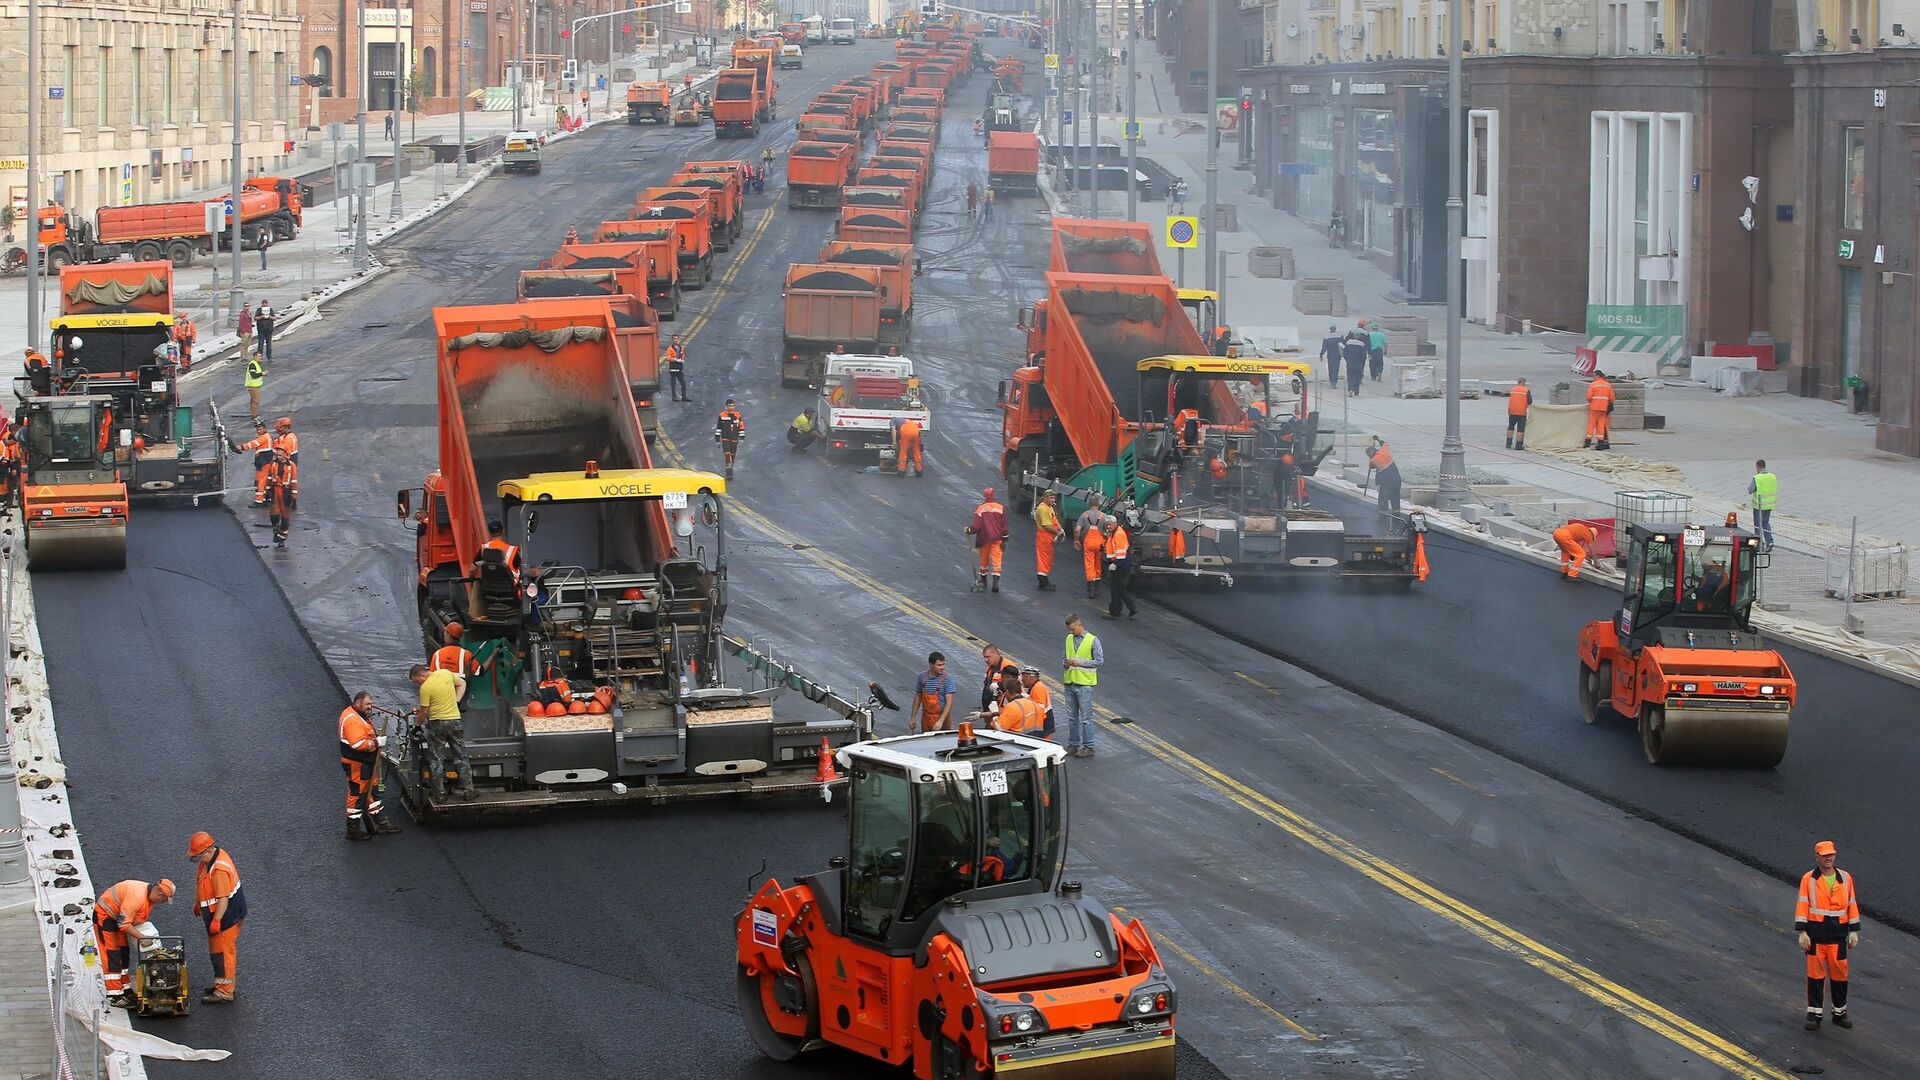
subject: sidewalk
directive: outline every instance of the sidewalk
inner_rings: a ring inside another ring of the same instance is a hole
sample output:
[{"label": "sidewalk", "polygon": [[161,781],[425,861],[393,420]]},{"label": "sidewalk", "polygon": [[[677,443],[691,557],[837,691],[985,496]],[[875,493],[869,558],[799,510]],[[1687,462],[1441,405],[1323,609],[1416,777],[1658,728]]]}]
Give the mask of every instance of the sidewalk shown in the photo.
[{"label": "sidewalk", "polygon": [[[1920,551],[1920,503],[1889,494],[1920,489],[1920,461],[1874,450],[1871,420],[1851,414],[1839,403],[1775,394],[1745,398],[1723,397],[1696,383],[1649,380],[1646,411],[1665,415],[1663,430],[1617,432],[1610,453],[1541,454],[1504,450],[1506,398],[1490,395],[1460,403],[1470,478],[1482,502],[1504,501],[1519,529],[1494,532],[1540,535],[1571,516],[1611,516],[1615,491],[1658,488],[1692,495],[1695,520],[1718,520],[1731,510],[1745,511],[1753,462],[1763,458],[1781,478],[1781,507],[1773,519],[1778,542],[1762,588],[1771,626],[1838,635],[1844,604],[1826,594],[1828,549],[1845,553],[1852,517],[1858,514],[1860,542],[1897,541]],[[1305,357],[1319,367],[1316,348],[1330,323],[1344,332],[1366,317],[1401,315],[1426,317],[1435,347],[1444,349],[1444,306],[1405,304],[1397,281],[1350,251],[1330,248],[1323,231],[1272,207],[1252,193],[1252,176],[1234,168],[1238,147],[1223,141],[1217,171],[1220,202],[1238,206],[1239,229],[1219,236],[1226,261],[1224,320],[1230,325],[1296,325]],[[1441,399],[1395,399],[1382,383],[1367,382],[1360,398],[1329,400],[1322,430],[1339,430],[1343,414],[1354,433],[1350,461],[1356,482],[1366,476],[1359,448],[1364,434],[1379,433],[1394,445],[1410,490],[1435,484],[1445,405]],[[1508,335],[1467,323],[1462,332],[1463,377],[1497,383],[1525,375],[1541,402],[1554,382],[1575,382],[1565,335]],[[1203,215],[1205,135],[1177,135],[1176,117],[1146,113],[1152,100],[1144,81],[1139,96],[1146,139],[1139,153],[1189,181],[1188,213]],[[1291,247],[1299,277],[1335,277],[1345,282],[1348,316],[1304,316],[1293,304],[1293,280],[1255,278],[1247,270],[1247,251],[1254,246]],[[1903,647],[1920,661],[1920,583],[1910,583],[1909,597],[1853,604],[1865,641],[1837,636],[1857,653],[1872,653],[1875,642]],[[1142,201],[1138,213],[1161,237],[1161,262],[1170,274],[1177,261],[1159,226],[1170,204]],[[1186,284],[1196,288],[1205,282],[1204,247],[1188,254]],[[1125,192],[1101,192],[1102,216],[1125,216]],[[1121,116],[1101,115],[1102,134],[1121,132]],[[1075,214],[1088,211],[1088,192],[1071,198]]]}]

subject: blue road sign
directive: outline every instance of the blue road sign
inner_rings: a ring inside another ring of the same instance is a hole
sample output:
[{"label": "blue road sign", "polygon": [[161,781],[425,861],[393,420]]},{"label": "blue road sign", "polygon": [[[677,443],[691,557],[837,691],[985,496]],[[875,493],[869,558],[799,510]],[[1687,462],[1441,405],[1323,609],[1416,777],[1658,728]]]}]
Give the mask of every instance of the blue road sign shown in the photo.
[{"label": "blue road sign", "polygon": [[1074,113],[1072,109],[1068,109],[1063,111],[1063,122],[1067,124],[1072,124],[1074,121]]}]

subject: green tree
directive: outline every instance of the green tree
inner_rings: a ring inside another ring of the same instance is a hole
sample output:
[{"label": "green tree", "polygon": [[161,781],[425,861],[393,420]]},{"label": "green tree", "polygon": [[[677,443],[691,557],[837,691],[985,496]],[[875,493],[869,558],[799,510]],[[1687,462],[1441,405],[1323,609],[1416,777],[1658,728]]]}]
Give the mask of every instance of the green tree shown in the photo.
[{"label": "green tree", "polygon": [[407,107],[410,112],[418,112],[423,108],[425,94],[428,87],[428,77],[426,71],[416,64],[408,75],[405,85],[407,100]]},{"label": "green tree", "polygon": [[729,15],[733,8],[732,0],[711,0],[711,9],[716,35],[719,29],[729,25]]}]

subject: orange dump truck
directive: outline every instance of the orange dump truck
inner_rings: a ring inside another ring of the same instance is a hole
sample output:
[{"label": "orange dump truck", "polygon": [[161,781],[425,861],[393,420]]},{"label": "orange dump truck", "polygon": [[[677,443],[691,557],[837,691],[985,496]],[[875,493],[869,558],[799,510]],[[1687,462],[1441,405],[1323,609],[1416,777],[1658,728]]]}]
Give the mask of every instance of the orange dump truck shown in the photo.
[{"label": "orange dump truck", "polygon": [[1049,271],[1077,274],[1108,274],[1138,276],[1164,276],[1158,257],[1152,228],[1146,223],[1110,220],[1060,218],[1054,221]]},{"label": "orange dump truck", "polygon": [[753,67],[737,66],[720,72],[716,78],[712,98],[712,115],[716,138],[755,137],[759,131],[761,104],[761,74]]},{"label": "orange dump truck", "polygon": [[689,168],[684,168],[669,179],[669,185],[674,188],[701,189],[710,193],[716,224],[716,250],[728,250],[732,240],[737,239],[743,230],[745,193],[737,175],[723,172],[696,171]]},{"label": "orange dump truck", "polygon": [[921,209],[921,183],[919,170],[900,167],[877,166],[870,163],[859,171],[856,177],[856,183],[861,186],[876,187],[897,187],[902,189],[906,196],[906,204],[917,222]]},{"label": "orange dump truck", "polygon": [[664,202],[650,200],[644,192],[636,203],[633,213],[634,220],[670,223],[676,230],[676,252],[680,264],[682,289],[701,290],[713,277],[712,210],[704,195],[698,200],[671,200]]},{"label": "orange dump truck", "polygon": [[622,293],[541,299],[542,310],[557,312],[576,312],[584,317],[596,318],[603,309],[612,324],[613,339],[643,431],[650,442],[659,428],[655,400],[660,386],[660,331],[657,316],[643,301]]},{"label": "orange dump truck", "polygon": [[901,187],[879,187],[852,185],[844,189],[842,196],[842,217],[846,217],[848,208],[892,210],[912,213],[907,200],[907,190]]},{"label": "orange dump truck", "polygon": [[671,105],[672,87],[666,82],[638,82],[629,85],[627,96],[627,122],[631,125],[637,125],[644,121],[665,125],[671,118]]},{"label": "orange dump truck", "polygon": [[709,239],[713,251],[725,251],[730,248],[733,235],[731,226],[722,219],[723,194],[714,188],[676,185],[644,188],[638,198],[657,205],[703,205],[707,208],[706,221],[710,230]]},{"label": "orange dump truck", "polygon": [[1033,132],[1010,131],[992,131],[988,137],[988,182],[998,192],[1006,194],[1038,194],[1039,178],[1041,147],[1039,136]]},{"label": "orange dump truck", "polygon": [[871,97],[865,90],[849,88],[842,90],[831,90],[815,96],[816,104],[836,104],[845,105],[852,109],[857,127],[864,130],[872,126],[873,118]]},{"label": "orange dump truck", "polygon": [[840,130],[857,133],[857,128],[848,108],[829,106],[817,106],[810,103],[796,121],[796,130],[801,137],[806,137],[819,130]]},{"label": "orange dump truck", "polygon": [[823,245],[819,261],[824,264],[869,266],[880,270],[883,291],[878,342],[882,345],[904,346],[910,337],[912,313],[912,285],[915,255],[913,247],[905,244],[885,244],[832,240]]},{"label": "orange dump truck", "polygon": [[643,252],[647,268],[647,300],[663,321],[676,318],[681,301],[679,280],[678,233],[673,224],[657,221],[628,220],[604,222],[595,231],[592,244],[573,247],[599,249],[601,245],[613,245],[605,253],[624,258],[636,248]]},{"label": "orange dump truck", "polygon": [[876,267],[848,264],[793,264],[787,273],[783,295],[784,320],[781,385],[817,388],[829,353],[871,353],[879,351],[881,310],[885,299],[884,274]]},{"label": "orange dump truck", "polygon": [[842,192],[851,179],[856,156],[853,148],[845,145],[806,141],[795,143],[789,150],[787,164],[787,183],[790,208],[837,208],[841,203]]},{"label": "orange dump truck", "polygon": [[864,138],[860,133],[842,128],[819,128],[802,134],[803,141],[830,144],[848,147],[854,155],[854,163],[857,167],[859,153],[862,149]]},{"label": "orange dump truck", "polygon": [[853,242],[865,242],[889,244],[912,244],[912,211],[906,208],[898,209],[843,204],[835,235],[837,239]]}]

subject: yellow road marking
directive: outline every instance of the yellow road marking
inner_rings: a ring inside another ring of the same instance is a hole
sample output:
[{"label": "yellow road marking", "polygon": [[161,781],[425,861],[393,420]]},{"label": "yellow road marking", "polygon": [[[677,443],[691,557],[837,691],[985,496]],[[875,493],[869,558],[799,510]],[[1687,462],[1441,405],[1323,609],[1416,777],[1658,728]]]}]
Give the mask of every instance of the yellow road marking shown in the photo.
[{"label": "yellow road marking", "polygon": [[1276,689],[1255,679],[1243,672],[1236,671],[1235,675],[1250,684],[1266,692],[1271,695],[1279,696],[1280,692]]},{"label": "yellow road marking", "polygon": [[[1406,900],[1442,918],[1664,1038],[1741,1077],[1794,1080],[1792,1075],[1728,1040],[1688,1020],[1370,852],[1145,729],[1135,720],[1123,725],[1108,724],[1116,735],[1218,792],[1245,809]],[[981,640],[955,622],[907,596],[878,583],[845,562],[772,523],[736,498],[733,511],[752,527],[798,551],[851,584],[962,644]],[[663,432],[660,438],[670,454],[680,456]],[[1103,706],[1097,710],[1110,721],[1119,717]]]},{"label": "yellow road marking", "polygon": [[1431,771],[1464,787],[1491,798],[1497,797],[1449,772],[1437,767],[1430,767]]},{"label": "yellow road marking", "polygon": [[[1319,1037],[1288,1016],[1276,1009],[1269,1003],[1216,969],[1168,937],[1161,936],[1156,939],[1158,944],[1166,947],[1185,963],[1210,980],[1226,989],[1235,996],[1272,1016],[1309,1041],[1319,1041]],[[1116,905],[1111,910],[1125,918],[1133,917],[1125,907]]]},{"label": "yellow road marking", "polygon": [[775,208],[770,206],[765,212],[760,223],[749,233],[747,238],[732,255],[729,267],[706,292],[706,303],[699,314],[692,319],[686,329],[678,334],[685,340],[691,340],[710,320],[718,306],[718,302],[735,280],[746,263],[747,257],[758,244],[774,220]]}]

